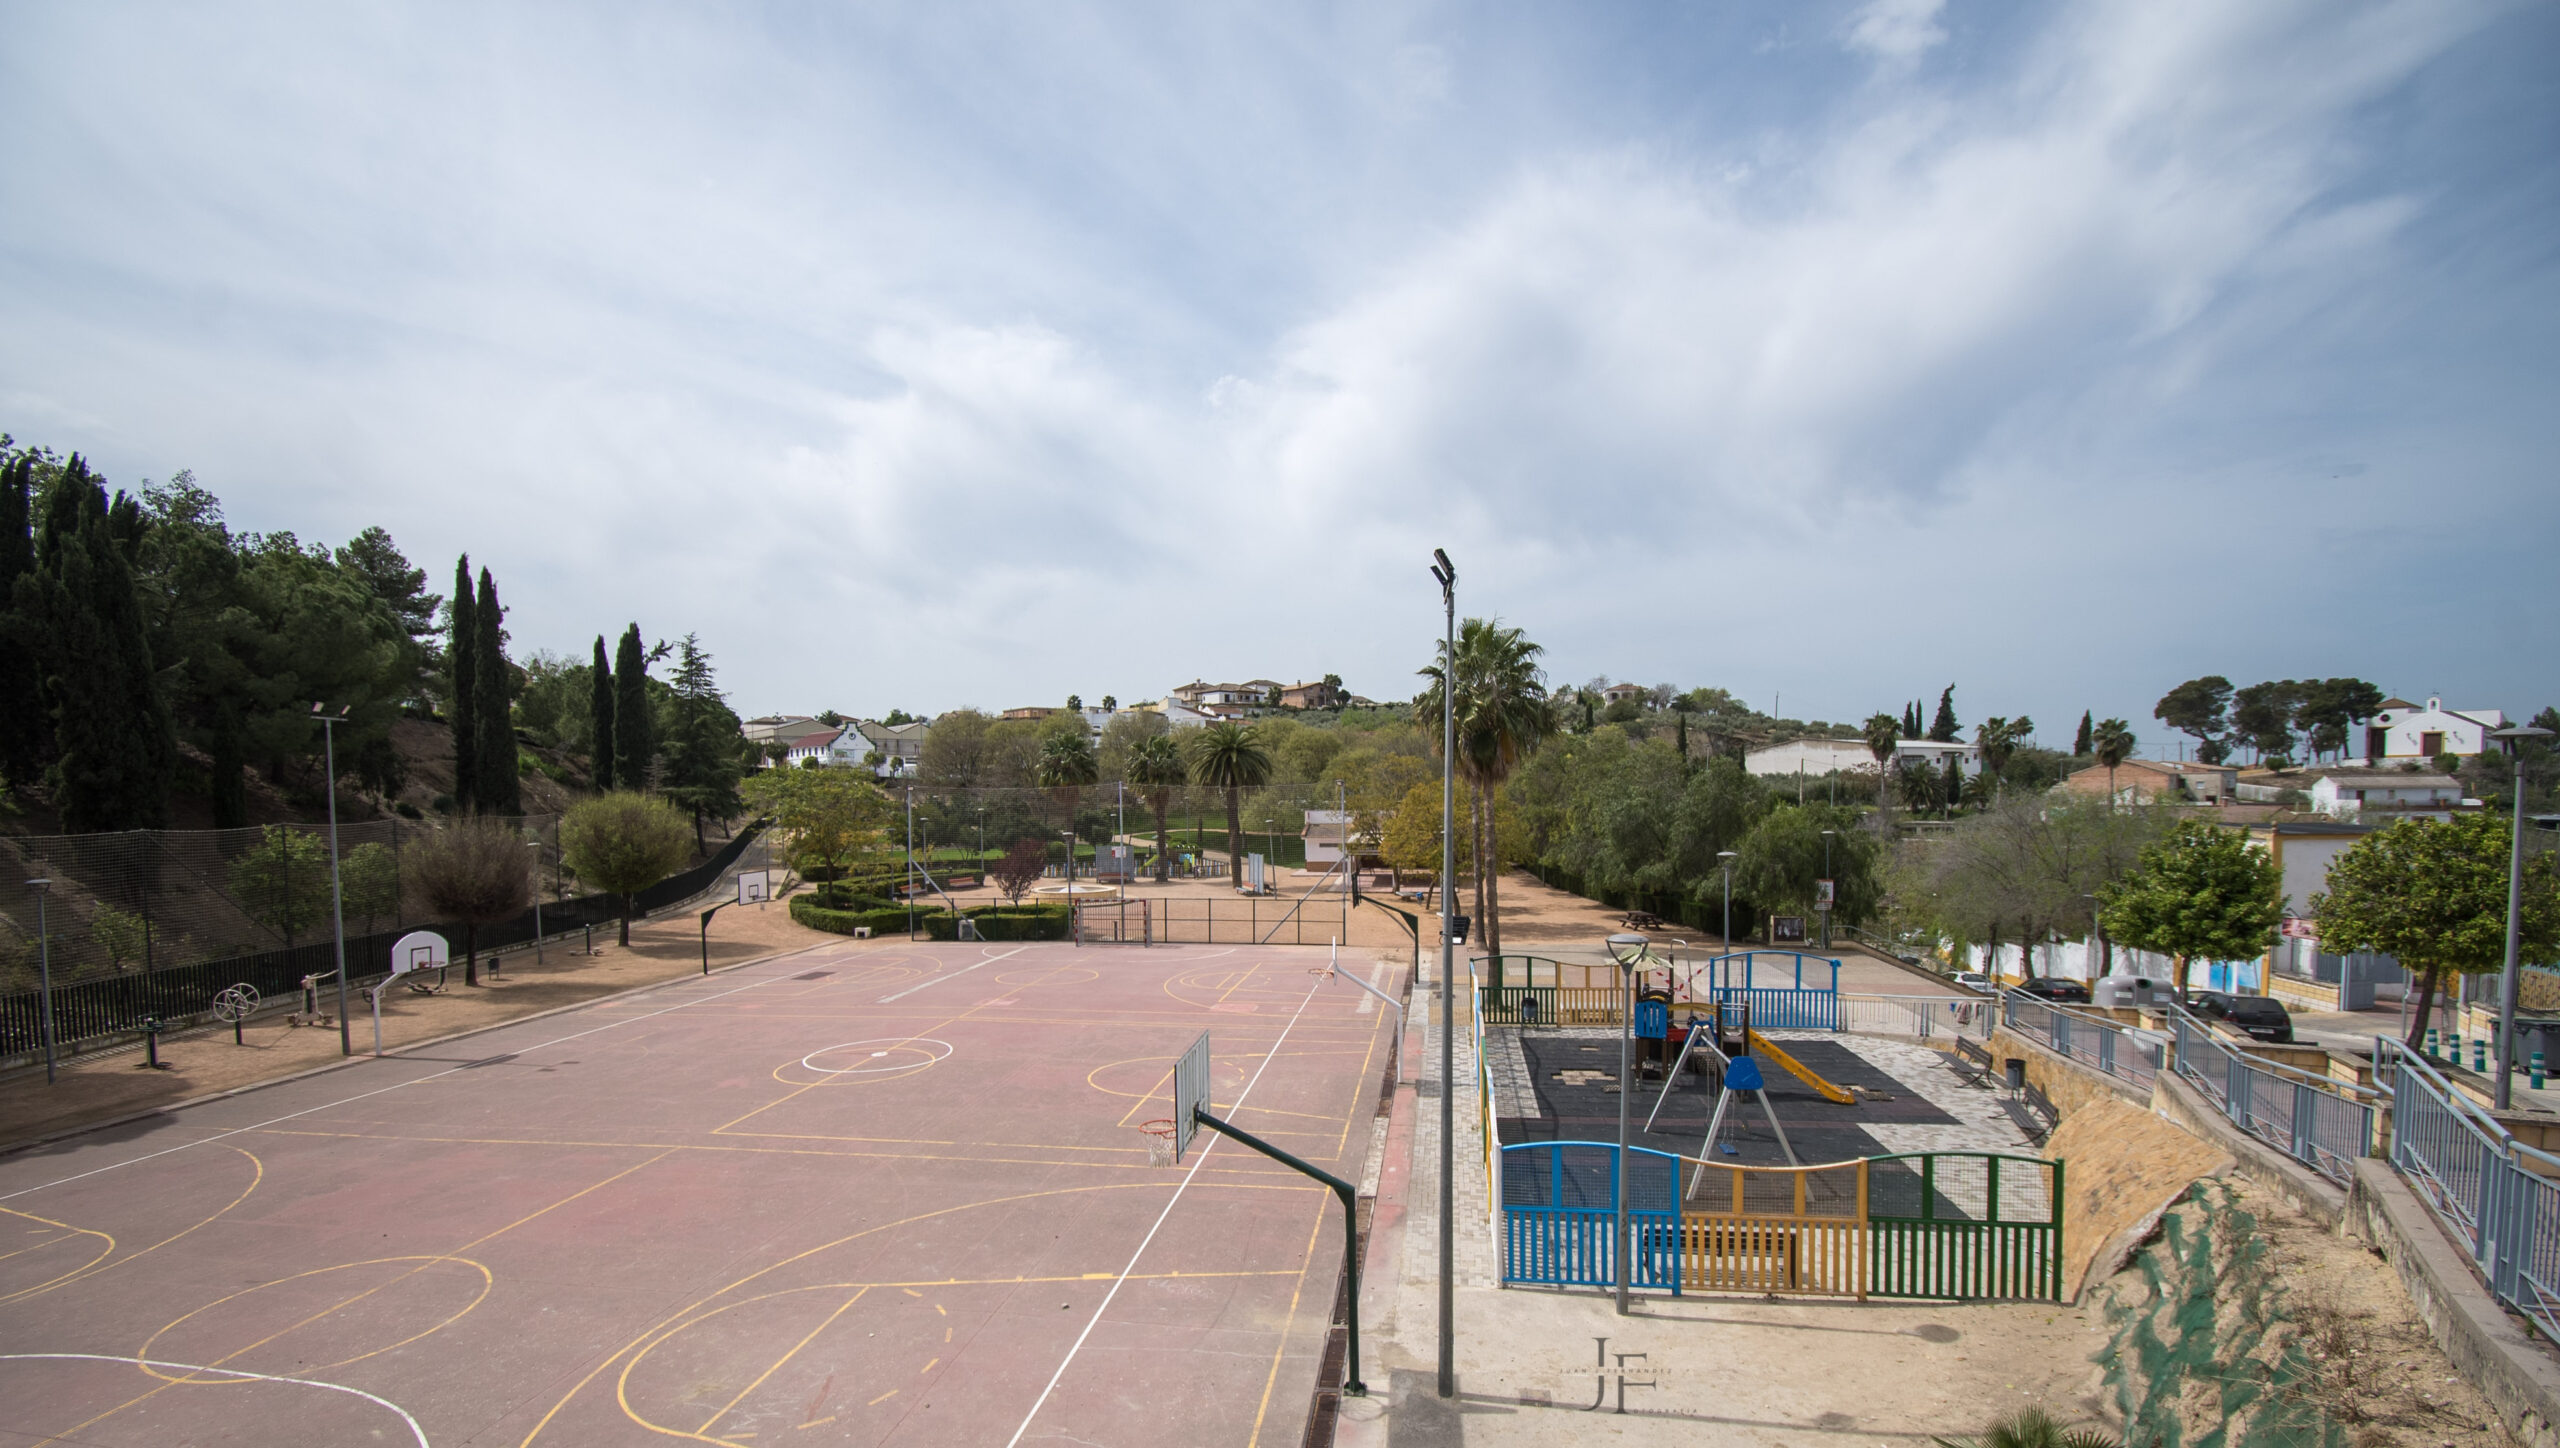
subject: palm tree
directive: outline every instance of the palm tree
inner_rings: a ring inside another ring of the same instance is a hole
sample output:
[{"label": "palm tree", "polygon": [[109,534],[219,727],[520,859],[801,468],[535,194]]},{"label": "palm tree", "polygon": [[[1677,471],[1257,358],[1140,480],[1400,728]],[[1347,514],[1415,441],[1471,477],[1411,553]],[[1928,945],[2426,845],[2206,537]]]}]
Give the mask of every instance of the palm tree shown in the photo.
[{"label": "palm tree", "polygon": [[[1496,621],[1469,619],[1460,627],[1454,663],[1455,772],[1467,780],[1472,794],[1477,915],[1483,921],[1486,954],[1500,956],[1496,789],[1561,726],[1556,707],[1543,682],[1536,660],[1544,651],[1516,628],[1504,628]],[[1414,702],[1414,718],[1430,733],[1442,716],[1443,669],[1437,664],[1418,671],[1432,682]]]},{"label": "palm tree", "polygon": [[1195,784],[1223,790],[1226,818],[1229,869],[1240,882],[1241,870],[1239,799],[1241,789],[1268,785],[1274,772],[1273,762],[1254,727],[1227,722],[1202,727],[1192,737],[1187,748],[1189,779]]},{"label": "palm tree", "polygon": [[1172,790],[1186,782],[1187,772],[1179,747],[1169,735],[1159,734],[1140,739],[1130,749],[1125,770],[1128,782],[1138,788],[1154,815],[1156,830],[1155,876],[1159,883],[1166,882],[1169,872],[1169,853],[1167,833],[1167,812]]},{"label": "palm tree", "polygon": [[[1034,770],[1038,785],[1050,789],[1060,802],[1065,816],[1065,830],[1073,835],[1075,806],[1082,787],[1098,782],[1099,772],[1095,753],[1083,727],[1050,735],[1043,743]],[[1069,873],[1072,877],[1074,840],[1068,839]]]},{"label": "palm tree", "polygon": [[2134,751],[2136,740],[2124,719],[2109,719],[2097,725],[2091,735],[2092,751],[2098,763],[2108,770],[2108,798],[2111,807],[2115,798],[2115,771]]},{"label": "palm tree", "polygon": [[1863,726],[1863,739],[1878,767],[1878,799],[1880,811],[1888,821],[1890,813],[1890,795],[1893,783],[1888,766],[1896,751],[1901,737],[1902,721],[1891,715],[1879,712],[1870,716]]},{"label": "palm tree", "polygon": [[2025,742],[2033,730],[2032,719],[2021,715],[2014,720],[1992,715],[1976,728],[1976,745],[1981,767],[1992,776],[1996,784],[2017,747]]}]

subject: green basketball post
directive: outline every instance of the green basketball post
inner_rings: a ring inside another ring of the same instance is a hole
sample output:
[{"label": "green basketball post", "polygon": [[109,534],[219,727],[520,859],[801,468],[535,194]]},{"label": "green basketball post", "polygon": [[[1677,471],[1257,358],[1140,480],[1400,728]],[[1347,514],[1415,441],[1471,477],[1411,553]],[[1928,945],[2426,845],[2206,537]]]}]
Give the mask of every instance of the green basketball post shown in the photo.
[{"label": "green basketball post", "polygon": [[1345,1262],[1347,1318],[1345,1376],[1340,1392],[1349,1397],[1366,1396],[1366,1387],[1359,1374],[1359,1261],[1360,1251],[1355,1189],[1351,1184],[1223,1120],[1195,1105],[1191,1114],[1197,1123],[1321,1182],[1334,1192],[1343,1209],[1346,1233],[1346,1257]]}]

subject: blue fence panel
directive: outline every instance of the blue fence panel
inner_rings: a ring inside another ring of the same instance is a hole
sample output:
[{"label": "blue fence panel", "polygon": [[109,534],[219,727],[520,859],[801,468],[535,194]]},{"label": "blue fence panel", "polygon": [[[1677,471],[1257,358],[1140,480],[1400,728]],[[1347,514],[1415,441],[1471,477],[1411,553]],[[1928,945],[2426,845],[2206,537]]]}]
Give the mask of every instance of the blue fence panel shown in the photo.
[{"label": "blue fence panel", "polygon": [[2234,1050],[2199,1021],[2181,1010],[2173,1014],[2177,1072],[2239,1127],[2343,1186],[2351,1180],[2354,1160],[2372,1153],[2374,1107],[2355,1088]]},{"label": "blue fence panel", "polygon": [[[1615,1228],[1618,1150],[1608,1143],[1540,1142],[1503,1147],[1501,1164],[1503,1276],[1505,1282],[1610,1287],[1616,1284]],[[1631,1286],[1680,1292],[1679,1160],[1676,1156],[1643,1148],[1630,1148],[1628,1166]]]},{"label": "blue fence panel", "polygon": [[2392,1164],[2428,1204],[2454,1238],[2464,1243],[2493,1293],[2527,1315],[2548,1338],[2560,1339],[2560,1178],[2560,1158],[2523,1145],[2397,1041],[2376,1040],[2376,1071],[2389,1070],[2393,1089]]},{"label": "blue fence panel", "polygon": [[1714,995],[1718,1004],[1745,1003],[1749,1009],[1751,1027],[1760,1030],[1783,1029],[1840,1030],[1839,997],[1835,991],[1810,989],[1718,987]]}]

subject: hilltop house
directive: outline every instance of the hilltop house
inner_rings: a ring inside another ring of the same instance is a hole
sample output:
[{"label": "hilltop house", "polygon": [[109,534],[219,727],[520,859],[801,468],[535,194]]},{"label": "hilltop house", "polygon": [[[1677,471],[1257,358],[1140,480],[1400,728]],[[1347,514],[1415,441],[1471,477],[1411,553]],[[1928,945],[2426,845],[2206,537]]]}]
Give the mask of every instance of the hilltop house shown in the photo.
[{"label": "hilltop house", "polygon": [[2488,733],[2508,726],[2503,711],[2493,709],[2445,710],[2439,697],[2430,697],[2423,708],[2396,697],[2385,700],[2380,710],[2366,725],[2363,755],[2369,763],[2429,761],[2441,755],[2476,756],[2493,748]]},{"label": "hilltop house", "polygon": [[[1801,739],[1750,751],[1745,757],[1746,770],[1757,776],[1796,775],[1816,776],[1836,771],[1846,773],[1875,773],[1876,761],[1863,739]],[[1960,771],[1969,775],[1979,770],[1979,748],[1971,743],[1907,739],[1897,741],[1893,761],[1896,766],[1916,762],[1943,771],[1945,759],[1954,758]]]},{"label": "hilltop house", "polygon": [[[2119,803],[2181,802],[2219,802],[2235,798],[2237,768],[2190,761],[2169,761],[2128,758],[2113,771],[2114,798]],[[2110,774],[2103,766],[2091,765],[2068,775],[2059,787],[2075,794],[2105,796],[2110,788]]]}]

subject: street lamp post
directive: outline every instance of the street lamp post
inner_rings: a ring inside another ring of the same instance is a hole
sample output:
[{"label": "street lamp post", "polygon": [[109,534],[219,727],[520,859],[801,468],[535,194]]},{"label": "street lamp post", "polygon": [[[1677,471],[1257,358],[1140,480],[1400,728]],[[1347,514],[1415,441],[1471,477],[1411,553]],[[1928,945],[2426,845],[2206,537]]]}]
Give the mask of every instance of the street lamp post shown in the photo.
[{"label": "street lamp post", "polygon": [[52,881],[49,877],[27,880],[26,884],[37,891],[39,961],[40,973],[40,1032],[45,1059],[48,1085],[54,1084],[56,1079],[55,1044],[50,996],[49,941],[46,908]]},{"label": "street lamp post", "polygon": [[1606,944],[1612,959],[1618,964],[1626,987],[1622,1007],[1619,1073],[1619,1110],[1617,1152],[1613,1174],[1616,1313],[1623,1316],[1628,1314],[1633,1257],[1627,1194],[1629,1115],[1632,1084],[1629,1078],[1631,1029],[1637,971],[1649,942],[1642,934],[1624,933],[1608,936]]},{"label": "street lamp post", "polygon": [[984,850],[984,807],[976,809],[977,821],[978,853],[977,864],[980,873],[983,877],[985,871]]},{"label": "street lamp post", "polygon": [[1721,936],[1723,953],[1729,956],[1731,952],[1731,880],[1732,862],[1736,856],[1736,851],[1719,851],[1717,857],[1720,862],[1723,874],[1723,920]]},{"label": "street lamp post", "polygon": [[2491,737],[2499,739],[2512,764],[2511,787],[2514,799],[2504,959],[2500,990],[2498,1058],[2494,1090],[2494,1109],[2504,1110],[2510,1107],[2519,978],[2519,923],[2523,805],[2525,785],[2522,745],[2525,740],[2550,737],[2551,731],[2529,726],[2519,726],[2493,731]]},{"label": "street lamp post", "polygon": [[1450,883],[1454,873],[1454,692],[1457,684],[1454,651],[1454,567],[1443,550],[1435,549],[1432,573],[1442,592],[1444,607],[1444,649],[1441,661],[1443,704],[1443,855],[1439,876],[1442,952],[1440,967],[1440,1090],[1437,1395],[1444,1399],[1454,1398],[1454,1043],[1454,965],[1455,923]]},{"label": "street lamp post", "polygon": [[526,841],[527,847],[535,852],[534,870],[533,907],[536,933],[537,963],[542,963],[544,959],[540,865],[541,841],[537,838]]},{"label": "street lamp post", "polygon": [[324,793],[327,798],[332,887],[333,925],[335,944],[337,1010],[342,1056],[352,1055],[348,1004],[348,994],[338,833],[335,806],[334,723],[346,720],[352,706],[344,706],[334,715],[327,713],[323,704],[315,700],[311,710],[324,729]]},{"label": "street lamp post", "polygon": [[[1820,831],[1824,841],[1825,857],[1824,880],[1832,880],[1832,840],[1838,831],[1826,828]],[[1827,952],[1831,945],[1830,933],[1831,907],[1820,910],[1822,931],[1821,949]],[[1827,907],[1836,905],[1836,900],[1825,903]],[[1836,898],[1836,884],[1833,891]]]}]

